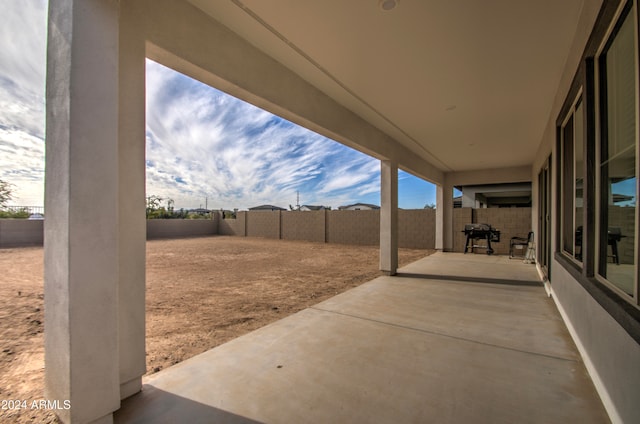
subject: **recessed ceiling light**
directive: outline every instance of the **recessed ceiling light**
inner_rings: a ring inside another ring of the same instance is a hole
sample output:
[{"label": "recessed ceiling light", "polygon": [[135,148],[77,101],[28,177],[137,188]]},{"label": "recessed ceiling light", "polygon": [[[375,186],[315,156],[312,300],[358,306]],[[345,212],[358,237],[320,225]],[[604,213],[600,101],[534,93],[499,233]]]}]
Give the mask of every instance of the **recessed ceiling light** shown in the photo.
[{"label": "recessed ceiling light", "polygon": [[379,0],[379,5],[382,10],[386,11],[390,11],[396,8],[399,2],[399,0]]}]

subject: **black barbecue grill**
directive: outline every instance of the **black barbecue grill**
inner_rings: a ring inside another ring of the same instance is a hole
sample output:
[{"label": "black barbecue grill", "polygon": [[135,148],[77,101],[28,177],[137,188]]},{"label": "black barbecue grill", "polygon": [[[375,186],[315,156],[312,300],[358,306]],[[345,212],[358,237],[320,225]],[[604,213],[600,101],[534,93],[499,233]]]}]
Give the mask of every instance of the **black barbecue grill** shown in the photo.
[{"label": "black barbecue grill", "polygon": [[[469,249],[472,253],[474,248],[483,248],[487,249],[487,254],[490,255],[494,253],[493,249],[491,247],[491,242],[500,242],[500,231],[487,224],[466,224],[463,232],[465,233],[466,237],[465,252],[464,250],[465,255]],[[482,239],[486,240],[486,245],[476,245],[476,241]]]}]

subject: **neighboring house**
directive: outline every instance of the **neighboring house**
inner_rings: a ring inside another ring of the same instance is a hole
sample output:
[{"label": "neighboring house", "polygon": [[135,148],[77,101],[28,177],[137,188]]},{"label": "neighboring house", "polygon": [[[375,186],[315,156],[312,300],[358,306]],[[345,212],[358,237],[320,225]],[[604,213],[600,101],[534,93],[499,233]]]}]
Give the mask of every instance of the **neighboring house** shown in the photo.
[{"label": "neighboring house", "polygon": [[[461,198],[454,198],[454,207],[475,208],[508,207],[531,207],[532,203],[532,186],[530,182],[512,183],[481,185],[468,185],[455,187],[462,192]],[[461,206],[456,205],[457,199],[461,199]]]},{"label": "neighboring house", "polygon": [[200,215],[206,215],[210,213],[211,211],[211,210],[203,208],[195,208],[197,209],[192,209],[187,212],[189,212],[194,213]]},{"label": "neighboring house", "polygon": [[320,206],[312,205],[302,205],[299,210],[302,211],[312,211],[327,210],[331,210],[331,207]]},{"label": "neighboring house", "polygon": [[372,204],[360,203],[350,205],[346,206],[341,206],[337,209],[342,210],[376,210],[380,209],[380,206],[374,205]]},{"label": "neighboring house", "polygon": [[251,211],[276,211],[281,210],[279,211],[284,211],[287,209],[272,205],[261,205],[254,207],[248,209]]}]

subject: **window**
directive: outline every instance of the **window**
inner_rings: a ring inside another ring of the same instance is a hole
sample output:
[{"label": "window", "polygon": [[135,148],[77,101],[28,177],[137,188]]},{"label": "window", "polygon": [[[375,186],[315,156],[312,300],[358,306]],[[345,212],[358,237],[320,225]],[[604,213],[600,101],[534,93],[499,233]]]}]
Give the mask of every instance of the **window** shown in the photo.
[{"label": "window", "polygon": [[584,158],[584,113],[580,95],[569,112],[561,129],[562,187],[562,205],[561,209],[562,237],[562,249],[565,254],[580,262],[582,261],[583,229],[583,179],[584,168],[583,164]]},{"label": "window", "polygon": [[539,214],[538,219],[538,260],[545,275],[550,281],[551,245],[551,217],[551,195],[552,191],[551,180],[552,159],[550,155],[538,175],[538,210]]},{"label": "window", "polygon": [[598,165],[599,176],[596,189],[599,201],[599,215],[596,221],[597,241],[597,274],[626,297],[634,299],[637,305],[637,255],[636,242],[638,186],[637,181],[637,154],[638,148],[637,125],[637,52],[635,18],[635,8],[632,1],[628,1],[620,14],[597,59],[598,73],[599,136]]}]

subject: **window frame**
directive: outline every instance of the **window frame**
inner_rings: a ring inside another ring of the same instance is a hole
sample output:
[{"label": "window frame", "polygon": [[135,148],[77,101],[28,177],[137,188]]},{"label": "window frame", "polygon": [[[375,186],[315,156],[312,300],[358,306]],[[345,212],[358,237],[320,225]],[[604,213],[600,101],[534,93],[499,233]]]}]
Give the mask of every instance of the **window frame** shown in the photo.
[{"label": "window frame", "polygon": [[[627,0],[604,0],[577,67],[572,81],[565,95],[565,99],[556,116],[555,129],[555,141],[552,153],[554,158],[550,173],[555,176],[552,183],[553,189],[551,212],[552,226],[551,231],[552,243],[549,266],[561,270],[577,282],[593,300],[609,314],[633,340],[640,344],[640,305],[626,294],[622,295],[609,284],[597,278],[597,263],[594,248],[598,246],[596,239],[596,220],[599,216],[598,203],[596,197],[596,169],[600,166],[595,153],[599,145],[596,140],[599,133],[597,110],[598,103],[596,85],[596,56],[608,39],[619,15]],[[562,164],[561,155],[561,127],[581,87],[583,91],[585,121],[585,160],[584,219],[583,246],[584,250],[582,268],[562,252],[561,235],[561,215],[560,211],[562,182],[561,175]],[[635,13],[636,39],[640,38],[638,34],[638,22],[640,22],[639,0],[635,0]],[[640,230],[636,228],[636,235],[640,240]],[[551,279],[548,283],[553,287],[554,283]],[[640,109],[636,115],[640,116]],[[639,85],[636,95],[640,89]]]},{"label": "window frame", "polygon": [[[559,151],[560,167],[559,171],[560,179],[560,200],[559,204],[560,208],[559,219],[560,228],[559,249],[565,256],[579,267],[583,267],[583,259],[578,260],[576,249],[576,230],[575,225],[577,221],[576,216],[576,181],[577,177],[576,166],[576,125],[578,108],[583,107],[579,110],[582,114],[581,120],[583,124],[586,120],[585,105],[583,97],[583,88],[581,85],[577,91],[569,108],[565,111],[563,119],[559,127]],[[566,133],[569,123],[571,123],[571,156],[570,160],[571,182],[570,186],[565,185],[567,170]],[[584,127],[581,132],[582,136],[582,146],[581,150],[583,154],[582,163],[582,174],[581,177],[584,186],[586,168],[584,158],[584,153],[586,150],[586,140]],[[571,219],[571,242],[572,250],[571,252],[565,249],[567,217]],[[583,237],[580,254],[582,259],[584,252],[584,232]],[[570,206],[567,199],[570,198]],[[570,211],[566,212],[569,206]]]},{"label": "window frame", "polygon": [[[640,161],[638,155],[640,151],[640,112],[639,45],[638,24],[639,20],[637,0],[621,1],[603,36],[594,56],[595,116],[595,185],[593,189],[596,197],[594,247],[595,254],[594,261],[594,278],[611,290],[620,298],[640,309],[640,250],[639,238],[640,208],[637,202],[640,198]],[[606,118],[603,111],[603,102],[607,100],[602,98],[603,85],[607,84],[601,68],[609,48],[613,43],[621,28],[627,18],[633,19],[635,54],[634,60],[635,66],[635,132],[635,172],[636,180],[635,195],[636,205],[634,215],[634,260],[634,272],[633,293],[629,294],[600,274],[600,268],[607,259],[606,245],[602,246],[603,228],[608,226],[608,222],[604,222],[605,216],[602,210],[608,199],[602,199],[603,190],[601,188],[604,183],[602,173],[603,138],[605,129],[603,122]],[[602,259],[603,251],[606,256]]]}]

